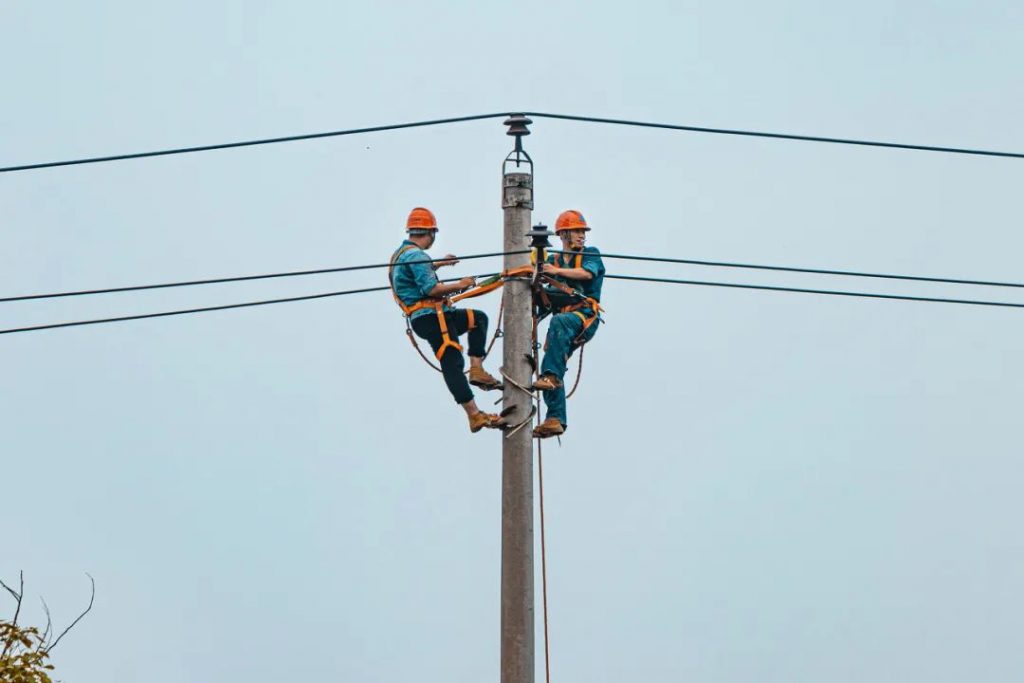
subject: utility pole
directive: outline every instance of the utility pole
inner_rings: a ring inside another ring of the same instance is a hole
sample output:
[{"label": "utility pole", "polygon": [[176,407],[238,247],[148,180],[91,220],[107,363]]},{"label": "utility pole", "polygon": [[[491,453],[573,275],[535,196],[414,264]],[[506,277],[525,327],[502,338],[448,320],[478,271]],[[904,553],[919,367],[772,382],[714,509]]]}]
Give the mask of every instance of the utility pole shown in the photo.
[{"label": "utility pole", "polygon": [[[501,652],[500,683],[534,683],[534,672],[533,447],[531,428],[529,424],[513,433],[502,436]],[[528,125],[533,121],[520,114],[513,114],[504,123],[509,127],[507,134],[515,137],[515,148],[503,162],[502,204],[504,215],[504,252],[525,251],[529,245],[526,233],[530,232],[533,203],[533,163],[522,147],[522,137],[529,134]],[[533,370],[527,356],[534,354],[532,339],[532,285],[526,278],[506,281],[503,288],[504,324],[503,351],[503,371],[516,383],[524,387],[532,386]],[[503,395],[504,411],[514,408],[508,415],[509,422],[519,423],[531,415],[532,397],[506,380]],[[530,264],[529,254],[524,253],[504,256],[505,270]]]}]

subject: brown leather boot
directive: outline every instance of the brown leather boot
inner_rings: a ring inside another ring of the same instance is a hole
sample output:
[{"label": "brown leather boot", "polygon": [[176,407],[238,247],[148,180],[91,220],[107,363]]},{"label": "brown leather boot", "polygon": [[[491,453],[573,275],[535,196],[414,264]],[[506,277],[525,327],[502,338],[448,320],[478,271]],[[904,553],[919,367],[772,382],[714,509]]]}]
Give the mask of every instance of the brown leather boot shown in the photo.
[{"label": "brown leather boot", "polygon": [[482,368],[470,367],[468,379],[470,384],[485,390],[502,389],[502,383]]},{"label": "brown leather boot", "polygon": [[506,424],[503,418],[496,414],[486,413],[481,411],[468,416],[470,428],[471,432],[476,433],[485,427],[498,429],[503,428]]},{"label": "brown leather boot", "polygon": [[538,390],[547,391],[556,389],[562,386],[562,382],[553,375],[548,374],[544,374],[535,381],[533,385],[533,388]]},{"label": "brown leather boot", "polygon": [[534,438],[547,438],[560,435],[565,432],[565,428],[557,418],[553,417],[549,417],[536,427],[534,428],[533,433]]}]

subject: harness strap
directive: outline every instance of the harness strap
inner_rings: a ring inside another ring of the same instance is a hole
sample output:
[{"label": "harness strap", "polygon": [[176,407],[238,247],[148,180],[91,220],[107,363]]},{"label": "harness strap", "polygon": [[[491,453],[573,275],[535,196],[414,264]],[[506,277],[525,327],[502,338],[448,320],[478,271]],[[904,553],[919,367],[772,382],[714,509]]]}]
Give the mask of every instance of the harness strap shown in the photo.
[{"label": "harness strap", "polygon": [[411,314],[426,308],[437,308],[445,303],[444,299],[426,298],[408,307],[398,296],[394,284],[393,274],[399,258],[409,250],[417,248],[415,245],[406,245],[395,252],[389,264],[388,276],[393,296],[396,302],[407,317],[411,316]]},{"label": "harness strap", "polygon": [[440,362],[448,347],[455,349],[461,353],[463,348],[460,344],[452,340],[450,336],[445,315],[442,306],[437,306],[437,315],[443,342],[436,353],[436,357]]},{"label": "harness strap", "polygon": [[[580,347],[586,343],[586,333],[588,329],[600,319],[600,315],[603,310],[597,300],[588,297],[585,301],[565,307],[559,313],[571,313],[579,317],[583,324],[583,326],[580,332],[573,341],[573,347]],[[592,315],[588,316],[584,314],[583,309],[591,309]]]},{"label": "harness strap", "polygon": [[[583,256],[583,252],[578,252],[574,255],[565,253],[564,252],[559,255],[562,268],[563,267],[570,267],[578,269],[582,267]],[[570,256],[567,261],[566,256]]]},{"label": "harness strap", "polygon": [[[439,362],[447,349],[451,346],[461,352],[463,347],[452,340],[448,328],[444,313],[444,307],[447,302],[447,299],[431,298],[426,298],[408,307],[398,296],[394,285],[393,272],[398,259],[409,250],[417,247],[413,245],[406,245],[395,252],[389,264],[388,277],[394,299],[403,312],[407,319],[411,319],[411,314],[424,309],[431,308],[435,310],[437,316],[442,337],[442,344],[435,355]],[[410,333],[410,339],[415,345],[415,341]]]},{"label": "harness strap", "polygon": [[474,309],[466,309],[468,322],[468,326],[467,331],[472,330],[476,327],[475,314]]}]

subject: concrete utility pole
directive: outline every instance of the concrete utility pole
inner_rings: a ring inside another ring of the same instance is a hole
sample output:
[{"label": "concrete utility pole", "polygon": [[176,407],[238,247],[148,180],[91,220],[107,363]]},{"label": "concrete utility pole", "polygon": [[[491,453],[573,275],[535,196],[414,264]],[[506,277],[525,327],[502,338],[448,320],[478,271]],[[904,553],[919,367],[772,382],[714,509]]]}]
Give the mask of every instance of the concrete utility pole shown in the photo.
[{"label": "concrete utility pole", "polygon": [[[534,683],[534,673],[533,452],[533,443],[530,425],[502,439],[501,659],[501,683]],[[522,115],[513,115],[504,122],[509,127],[508,134],[515,137],[515,148],[503,164],[502,204],[504,213],[504,252],[527,250],[533,204],[533,163],[522,147],[522,137],[529,134],[527,125],[533,122]],[[504,317],[503,358],[504,373],[524,387],[531,387],[533,370],[526,356],[532,353],[532,291],[530,281],[514,280],[505,283],[503,290]],[[504,409],[515,406],[507,420],[517,423],[527,418],[531,411],[532,398],[506,380],[503,396]],[[504,256],[505,270],[530,264],[529,254]]]}]

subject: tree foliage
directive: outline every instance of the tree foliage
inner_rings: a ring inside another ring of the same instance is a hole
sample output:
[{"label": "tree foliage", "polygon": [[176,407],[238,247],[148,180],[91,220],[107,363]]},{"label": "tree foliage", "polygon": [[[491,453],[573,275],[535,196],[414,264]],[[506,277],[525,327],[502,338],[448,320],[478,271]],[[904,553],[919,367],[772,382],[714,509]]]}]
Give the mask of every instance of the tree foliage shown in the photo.
[{"label": "tree foliage", "polygon": [[49,661],[51,651],[60,641],[92,608],[95,596],[95,582],[89,577],[92,584],[92,592],[88,606],[71,624],[55,637],[49,610],[44,599],[42,603],[47,620],[45,628],[41,632],[36,626],[20,626],[18,621],[21,614],[24,595],[24,577],[21,573],[18,591],[0,580],[0,586],[9,593],[15,602],[14,614],[10,620],[0,619],[0,683],[53,683],[50,674],[54,667]]},{"label": "tree foliage", "polygon": [[48,661],[49,655],[42,633],[35,627],[23,628],[12,622],[0,621],[0,642],[2,649],[0,656],[0,683],[52,683],[49,673],[54,668]]}]

